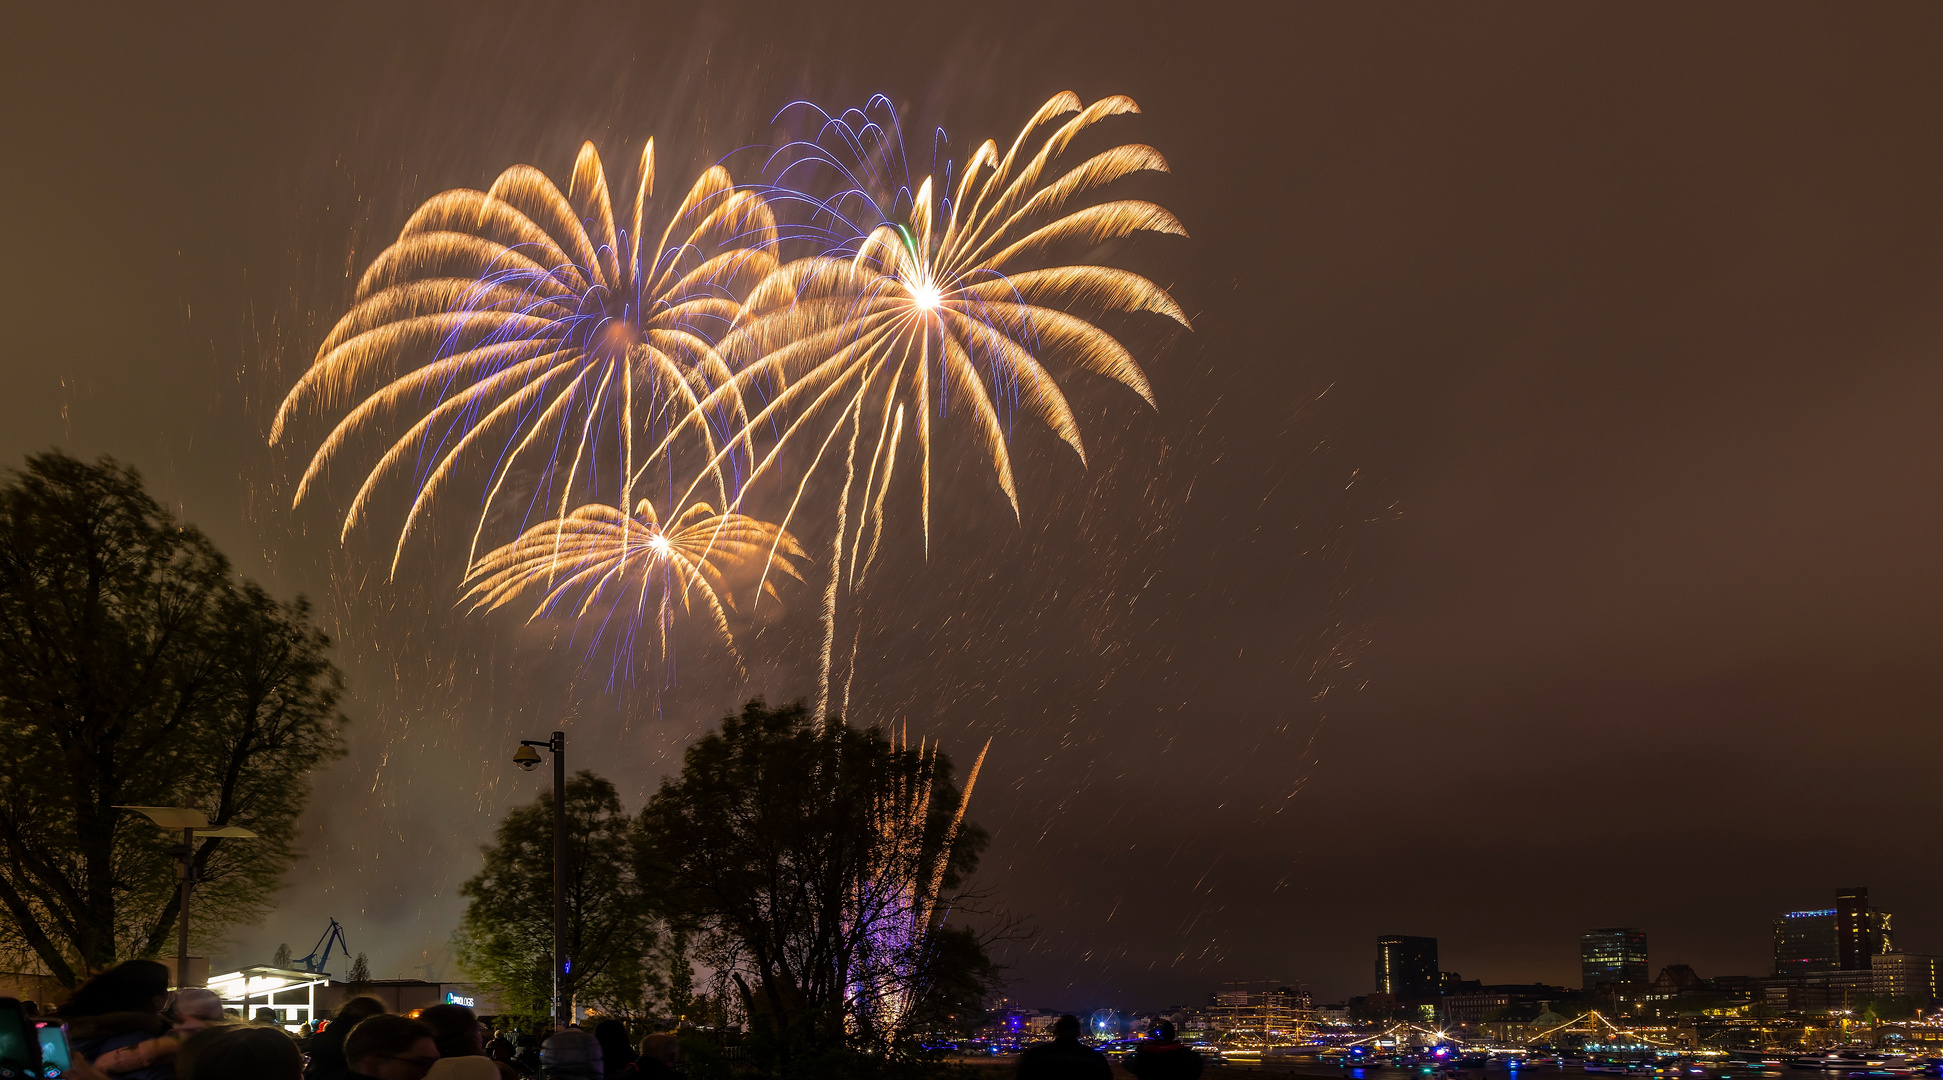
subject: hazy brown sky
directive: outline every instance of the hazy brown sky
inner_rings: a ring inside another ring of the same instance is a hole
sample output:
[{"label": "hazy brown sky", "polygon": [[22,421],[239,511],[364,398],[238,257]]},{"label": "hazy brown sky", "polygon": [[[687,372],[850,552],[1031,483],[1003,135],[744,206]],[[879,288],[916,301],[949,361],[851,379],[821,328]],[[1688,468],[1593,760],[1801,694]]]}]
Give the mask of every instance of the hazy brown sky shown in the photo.
[{"label": "hazy brown sky", "polygon": [[1145,110],[1115,131],[1163,150],[1175,172],[1155,189],[1193,239],[1135,244],[1126,257],[1174,289],[1196,331],[1128,337],[1158,387],[1158,414],[1117,389],[1076,380],[1091,468],[1021,426],[1022,525],[971,468],[947,483],[927,566],[909,529],[877,589],[857,687],[858,719],[902,719],[965,759],[996,738],[972,812],[995,836],[981,881],[1040,933],[1010,953],[1024,1000],[1071,1008],[1192,1001],[1223,978],[1305,980],[1327,997],[1366,992],[1374,937],[1396,931],[1439,936],[1446,968],[1491,981],[1575,981],[1578,930],[1620,923],[1647,929],[1654,963],[1688,962],[1704,975],[1766,971],[1770,916],[1866,883],[1914,949],[1943,951],[1936,798],[1943,294],[1943,11],[1919,5],[771,4],[184,6],[10,13],[3,61],[0,460],[48,447],[124,457],[256,578],[318,598],[350,679],[354,753],[319,780],[307,860],[269,923],[239,931],[232,960],[261,962],[281,940],[304,952],[334,914],[383,976],[438,967],[476,851],[499,811],[541,789],[503,764],[512,739],[556,725],[637,805],[690,739],[746,693],[806,694],[804,636],[784,623],[746,643],[757,673],[739,688],[698,658],[665,694],[646,681],[612,694],[560,639],[454,613],[455,553],[428,542],[401,582],[386,582],[382,536],[336,545],[332,502],[290,511],[291,480],[320,428],[275,454],[263,446],[271,410],[346,302],[350,283],[423,197],[526,161],[561,177],[584,138],[620,159],[653,134],[670,177],[769,137],[769,116],[795,97],[839,107],[889,93],[913,133],[943,125],[959,145],[1008,136],[1053,91],[1133,95]]}]

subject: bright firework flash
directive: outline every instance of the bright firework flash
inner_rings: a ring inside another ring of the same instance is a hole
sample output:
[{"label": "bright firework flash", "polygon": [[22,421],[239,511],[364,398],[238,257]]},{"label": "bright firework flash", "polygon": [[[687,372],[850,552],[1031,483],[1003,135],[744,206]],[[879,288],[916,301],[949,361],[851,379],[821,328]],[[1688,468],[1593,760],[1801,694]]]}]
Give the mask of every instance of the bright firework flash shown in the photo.
[{"label": "bright firework flash", "polygon": [[[1110,333],[1072,311],[1157,313],[1187,326],[1186,316],[1163,288],[1142,276],[1108,266],[1059,263],[1059,254],[1142,232],[1186,234],[1176,217],[1154,203],[1135,199],[1087,200],[1097,189],[1134,173],[1167,171],[1160,152],[1140,144],[1120,145],[1073,165],[1064,156],[1080,133],[1105,118],[1139,111],[1130,98],[1115,96],[1084,106],[1076,95],[1062,92],[1040,107],[1004,153],[988,139],[956,175],[949,161],[913,185],[895,112],[881,94],[864,108],[822,118],[816,138],[789,143],[771,158],[771,202],[809,206],[809,234],[822,250],[779,267],[753,290],[723,350],[736,366],[735,381],[716,392],[725,403],[766,396],[745,427],[752,481],[773,465],[784,446],[807,439],[812,456],[782,522],[788,526],[812,477],[828,457],[841,457],[843,469],[826,590],[817,713],[827,713],[839,587],[855,588],[872,564],[882,535],[886,501],[906,437],[915,440],[924,544],[929,548],[933,426],[956,403],[967,412],[1002,491],[1018,515],[1018,500],[1007,443],[1012,415],[1020,409],[1042,421],[1086,461],[1077,421],[1061,388],[1041,360],[1049,355],[1120,382],[1154,405],[1154,395],[1138,362]],[[763,453],[754,442],[765,430],[774,433]],[[862,480],[853,520],[850,496]]]},{"label": "bright firework flash", "polygon": [[[734,513],[719,514],[705,502],[692,505],[664,526],[649,501],[642,499],[632,515],[603,504],[583,505],[561,519],[537,523],[514,541],[483,556],[469,571],[467,599],[475,610],[494,610],[522,596],[538,595],[532,619],[560,612],[570,615],[577,626],[591,622],[595,646],[611,630],[615,635],[616,668],[635,652],[643,623],[652,623],[662,665],[670,662],[669,632],[678,608],[686,614],[697,599],[705,607],[739,671],[742,667],[724,608],[736,606],[727,575],[758,563],[801,579],[791,560],[806,554],[791,536],[777,526]],[[756,587],[774,594],[774,586],[765,573]]]},{"label": "bright firework flash", "polygon": [[855,888],[847,915],[862,945],[847,977],[849,1020],[888,1042],[901,1032],[903,1021],[926,990],[926,951],[933,933],[949,913],[944,891],[951,854],[991,741],[982,747],[939,839],[931,840],[934,782],[938,776],[939,746],[920,744],[913,753],[907,734],[892,733],[892,752],[900,756],[913,754],[918,768],[908,775],[899,770],[897,783],[879,795],[875,811],[878,844],[870,870]]},{"label": "bright firework flash", "polygon": [[[521,526],[539,517],[567,518],[569,506],[599,500],[625,509],[655,466],[675,484],[674,445],[684,435],[698,443],[721,499],[733,498],[741,459],[713,452],[745,420],[733,395],[719,394],[731,373],[712,343],[738,312],[737,285],[773,272],[774,220],[760,195],[737,188],[720,165],[706,170],[662,223],[653,220],[654,148],[650,139],[643,150],[629,218],[616,220],[601,159],[590,142],[582,147],[566,194],[539,170],[524,165],[505,170],[487,191],[452,189],[428,200],[362,276],[355,299],[279,409],[270,434],[274,444],[300,408],[337,408],[377,384],[330,432],[310,461],[293,500],[300,503],[330,464],[366,431],[379,432],[391,445],[365,477],[342,522],[344,538],[367,513],[385,479],[408,473],[413,495],[390,564],[395,575],[406,540],[436,497],[471,462],[485,478],[470,550],[476,554],[497,499],[513,501]],[[401,434],[390,426],[395,417],[422,414]]]}]

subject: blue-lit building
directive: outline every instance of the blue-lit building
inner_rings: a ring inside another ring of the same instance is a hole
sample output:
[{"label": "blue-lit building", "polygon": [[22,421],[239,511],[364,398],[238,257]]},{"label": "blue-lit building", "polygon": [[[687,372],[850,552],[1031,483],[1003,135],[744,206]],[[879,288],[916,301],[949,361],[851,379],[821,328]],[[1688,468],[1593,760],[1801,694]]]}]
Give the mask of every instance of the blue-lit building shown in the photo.
[{"label": "blue-lit building", "polygon": [[1582,988],[1590,990],[1604,984],[1647,983],[1650,978],[1646,933],[1636,928],[1617,927],[1586,930],[1581,936]]},{"label": "blue-lit building", "polygon": [[1874,957],[1892,950],[1889,914],[1870,909],[1867,888],[1849,888],[1838,891],[1836,907],[1783,913],[1774,922],[1774,971],[1779,975],[1811,971],[1868,970]]},{"label": "blue-lit building", "polygon": [[1807,971],[1836,970],[1839,966],[1838,939],[1836,925],[1836,911],[1832,908],[1785,912],[1774,921],[1774,968],[1776,975]]}]

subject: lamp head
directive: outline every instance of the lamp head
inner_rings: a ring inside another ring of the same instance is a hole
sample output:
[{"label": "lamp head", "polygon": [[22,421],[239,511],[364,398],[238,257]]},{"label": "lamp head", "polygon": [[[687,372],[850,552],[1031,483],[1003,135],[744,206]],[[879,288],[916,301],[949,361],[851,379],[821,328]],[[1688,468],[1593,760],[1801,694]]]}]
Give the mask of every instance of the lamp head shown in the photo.
[{"label": "lamp head", "polygon": [[541,764],[542,758],[539,752],[535,747],[527,745],[521,745],[513,756],[513,762],[525,771],[531,771]]},{"label": "lamp head", "polygon": [[141,813],[162,828],[177,829],[187,828],[200,830],[210,828],[210,823],[204,813],[198,808],[185,807],[117,806],[118,809],[125,809]]}]

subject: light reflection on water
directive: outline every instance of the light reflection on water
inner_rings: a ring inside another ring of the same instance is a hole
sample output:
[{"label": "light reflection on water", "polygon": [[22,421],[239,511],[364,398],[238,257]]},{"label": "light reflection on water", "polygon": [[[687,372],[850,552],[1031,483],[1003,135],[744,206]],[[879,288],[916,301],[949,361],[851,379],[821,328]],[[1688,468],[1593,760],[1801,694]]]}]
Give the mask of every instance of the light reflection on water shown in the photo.
[{"label": "light reflection on water", "polygon": [[[1347,1078],[1351,1080],[1436,1080],[1441,1075],[1434,1070],[1409,1067],[1363,1066],[1346,1068],[1321,1062],[1311,1057],[1262,1061],[1229,1059],[1221,1063],[1224,1068],[1239,1068],[1322,1078]],[[1444,1080],[1505,1080],[1528,1077],[1587,1077],[1582,1068],[1545,1065],[1508,1069],[1497,1062],[1484,1067],[1469,1067],[1442,1074]],[[1785,1070],[1708,1065],[1702,1075],[1670,1071],[1624,1074],[1636,1080],[1715,1080],[1733,1080],[1738,1077],[1780,1076]],[[1840,1076],[1835,1073],[1821,1073],[1823,1077]],[[1608,1074],[1589,1074],[1602,1077]]]}]

